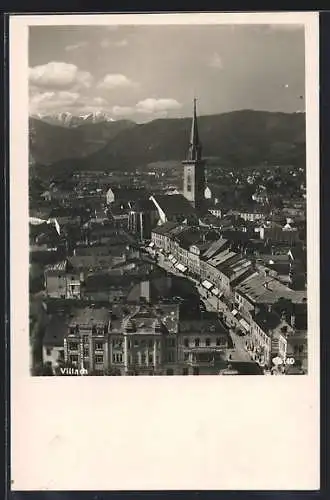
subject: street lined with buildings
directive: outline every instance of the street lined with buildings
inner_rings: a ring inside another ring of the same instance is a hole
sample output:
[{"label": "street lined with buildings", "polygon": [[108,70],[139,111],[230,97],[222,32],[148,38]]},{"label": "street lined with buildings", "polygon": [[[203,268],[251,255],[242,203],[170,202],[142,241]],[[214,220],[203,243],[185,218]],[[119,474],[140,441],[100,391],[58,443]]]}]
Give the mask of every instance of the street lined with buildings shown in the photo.
[{"label": "street lined with buildings", "polygon": [[[224,215],[206,182],[206,162],[203,157],[195,101],[186,158],[182,161],[183,179],[182,193],[150,190],[143,187],[126,188],[106,185],[107,181],[100,172],[97,179],[107,186],[105,191],[97,187],[89,194],[93,173],[81,173],[72,179],[76,195],[62,198],[57,188],[44,194],[43,207],[52,207],[49,216],[30,218],[31,296],[36,303],[42,293],[45,321],[40,321],[40,313],[31,312],[32,365],[35,374],[72,374],[75,369],[86,370],[89,375],[142,375],[261,374],[285,365],[287,358],[294,359],[295,373],[307,373],[307,328],[306,247],[292,218],[288,218],[280,230],[270,231],[272,222],[279,214],[271,207],[264,191],[253,198],[256,209],[250,212],[230,210]],[[280,359],[279,365],[274,365],[273,358]]]}]

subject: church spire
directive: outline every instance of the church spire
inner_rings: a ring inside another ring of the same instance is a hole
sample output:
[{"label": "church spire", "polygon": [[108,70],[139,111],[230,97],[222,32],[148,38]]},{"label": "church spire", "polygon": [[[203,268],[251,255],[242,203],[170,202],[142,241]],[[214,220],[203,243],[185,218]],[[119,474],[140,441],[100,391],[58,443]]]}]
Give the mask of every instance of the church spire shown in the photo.
[{"label": "church spire", "polygon": [[200,160],[202,151],[201,145],[199,140],[198,125],[197,120],[196,103],[197,99],[195,98],[194,97],[193,116],[191,130],[189,149],[188,156],[187,160]]}]

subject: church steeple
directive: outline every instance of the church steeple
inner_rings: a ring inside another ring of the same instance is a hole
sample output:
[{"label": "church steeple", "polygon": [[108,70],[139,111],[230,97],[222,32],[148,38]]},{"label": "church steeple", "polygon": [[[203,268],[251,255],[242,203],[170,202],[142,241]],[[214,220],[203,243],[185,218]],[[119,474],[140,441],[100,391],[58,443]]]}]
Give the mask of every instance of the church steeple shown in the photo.
[{"label": "church steeple", "polygon": [[183,184],[183,194],[186,198],[199,213],[203,210],[204,203],[205,181],[205,162],[202,158],[202,149],[199,136],[196,107],[196,99],[194,99],[193,116],[192,120],[189,146],[186,160],[182,162],[184,167]]},{"label": "church steeple", "polygon": [[196,160],[201,160],[202,150],[199,138],[198,125],[197,120],[196,103],[197,99],[195,98],[194,97],[193,116],[191,130],[189,148],[187,160],[189,161]]}]

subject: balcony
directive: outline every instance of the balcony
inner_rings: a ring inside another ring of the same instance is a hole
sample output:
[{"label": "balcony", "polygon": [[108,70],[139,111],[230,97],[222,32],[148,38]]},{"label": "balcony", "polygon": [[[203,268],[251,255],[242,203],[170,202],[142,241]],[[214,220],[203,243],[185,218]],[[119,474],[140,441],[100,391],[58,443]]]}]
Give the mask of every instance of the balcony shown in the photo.
[{"label": "balcony", "polygon": [[210,367],[214,366],[220,362],[224,361],[226,358],[224,351],[221,349],[217,351],[211,350],[207,350],[202,348],[197,352],[189,352],[189,356],[187,360],[185,360],[185,364],[192,367],[201,366]]}]

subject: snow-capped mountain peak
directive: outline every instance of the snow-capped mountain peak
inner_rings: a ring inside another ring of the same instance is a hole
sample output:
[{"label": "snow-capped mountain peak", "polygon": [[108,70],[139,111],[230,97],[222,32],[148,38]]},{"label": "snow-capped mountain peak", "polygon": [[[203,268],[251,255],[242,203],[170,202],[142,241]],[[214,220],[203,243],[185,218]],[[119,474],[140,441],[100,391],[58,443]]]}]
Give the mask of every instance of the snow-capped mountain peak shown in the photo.
[{"label": "snow-capped mountain peak", "polygon": [[115,121],[111,116],[104,112],[100,111],[96,111],[83,114],[73,114],[69,112],[53,113],[49,114],[43,113],[32,114],[31,117],[44,121],[48,123],[71,127],[75,127],[87,122],[90,123],[109,122],[113,122]]}]

